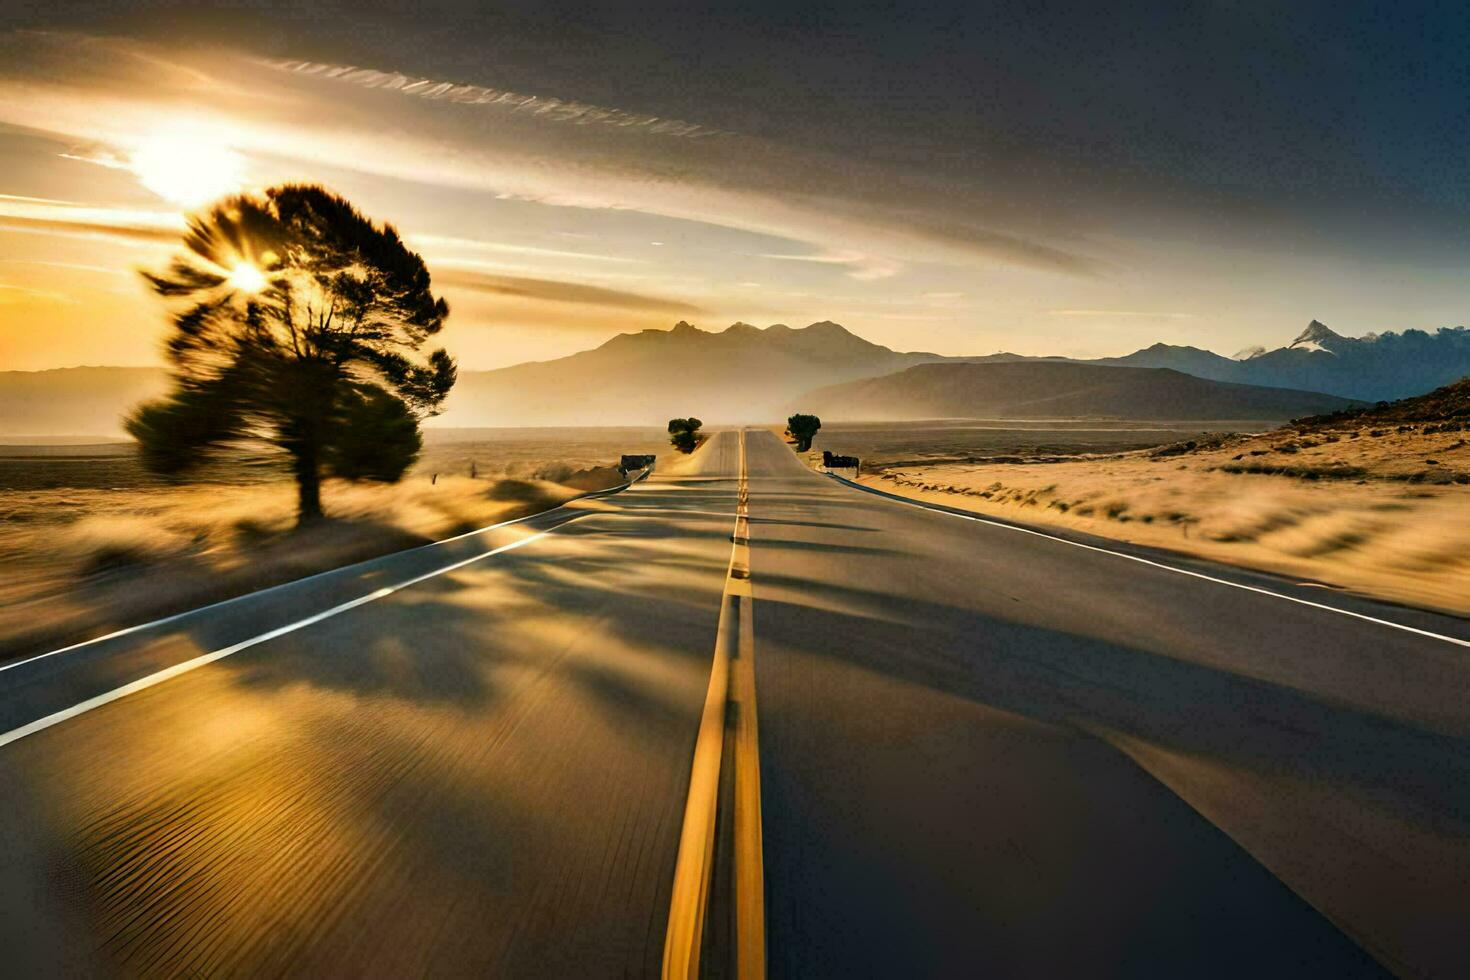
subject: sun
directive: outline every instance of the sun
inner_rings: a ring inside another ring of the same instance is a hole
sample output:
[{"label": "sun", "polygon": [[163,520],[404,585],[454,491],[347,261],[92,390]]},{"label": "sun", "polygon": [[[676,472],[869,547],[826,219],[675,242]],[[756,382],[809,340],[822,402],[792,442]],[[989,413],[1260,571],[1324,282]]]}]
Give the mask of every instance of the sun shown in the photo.
[{"label": "sun", "polygon": [[262,270],[251,262],[243,260],[233,266],[226,278],[226,284],[236,291],[252,294],[261,292],[270,285],[270,281]]},{"label": "sun", "polygon": [[238,154],[202,129],[196,130],[165,130],[150,135],[130,155],[129,166],[144,186],[165,199],[185,207],[197,207],[225,195],[239,191],[243,184],[243,162]]}]

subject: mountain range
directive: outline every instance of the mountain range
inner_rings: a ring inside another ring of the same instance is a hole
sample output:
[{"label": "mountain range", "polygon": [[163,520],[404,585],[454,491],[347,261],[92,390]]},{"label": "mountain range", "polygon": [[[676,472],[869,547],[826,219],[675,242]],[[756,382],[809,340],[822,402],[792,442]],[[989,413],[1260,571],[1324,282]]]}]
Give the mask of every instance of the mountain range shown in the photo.
[{"label": "mountain range", "polygon": [[1167,368],[1135,368],[1034,360],[1003,362],[944,362],[921,364],[893,374],[825,387],[802,396],[799,407],[827,419],[875,421],[946,418],[1064,418],[1088,416],[1149,420],[1282,420],[1308,414],[1341,410],[1360,403],[1329,394],[1207,380]]},{"label": "mountain range", "polygon": [[[800,329],[778,324],[763,329],[741,322],[714,333],[680,322],[671,329],[617,335],[596,348],[554,360],[527,363],[490,371],[462,371],[442,416],[431,424],[459,426],[629,424],[663,424],[669,417],[694,415],[718,421],[768,421],[779,418],[786,403],[800,393],[826,384],[889,373],[942,357],[934,354],[897,352],[858,337],[835,323],[821,322]],[[139,401],[165,391],[168,383],[162,369],[81,367],[34,372],[0,372],[0,435],[119,435],[121,415]]]},{"label": "mountain range", "polygon": [[502,424],[572,425],[596,421],[608,424],[662,424],[670,417],[691,415],[724,422],[765,421],[786,417],[781,411],[795,395],[826,384],[891,373],[921,363],[942,359],[933,353],[900,353],[860,338],[834,323],[823,321],[798,330],[780,323],[763,329],[739,322],[720,332],[707,332],[682,321],[671,330],[650,330],[617,336],[594,349],[551,361],[524,364],[493,371],[464,373],[451,398],[444,418],[448,424],[490,424],[498,418]]},{"label": "mountain range", "polygon": [[[860,379],[882,377],[930,363],[1080,365],[1107,368],[1163,368],[1209,381],[1295,390],[1292,400],[1314,392],[1367,401],[1415,395],[1470,374],[1470,331],[1460,327],[1344,338],[1316,320],[1288,346],[1231,358],[1194,347],[1157,344],[1125,356],[1090,360],[1003,354],[955,358],[924,352],[899,352],[858,337],[837,324],[825,321],[799,329],[779,324],[762,329],[740,322],[722,331],[705,331],[682,321],[673,328],[618,335],[595,348],[566,357],[487,371],[463,371],[438,426],[625,424],[662,424],[668,417],[694,415],[716,422],[770,422],[794,409],[813,410],[804,395]],[[83,367],[34,372],[0,372],[0,436],[120,435],[120,416],[136,403],[167,388],[165,373],[155,368]],[[1106,415],[1141,411],[1170,413],[1167,400],[1148,407],[1121,397],[1115,385],[1130,378],[1165,397],[1163,382],[1145,375],[1110,375],[1091,402],[1071,386],[1076,375],[1042,371],[1031,382],[1052,378],[1052,394],[1076,414]],[[1280,406],[1280,419],[1317,409],[1294,402]],[[992,396],[977,391],[972,406],[1000,404]],[[1263,396],[1252,395],[1240,404],[1264,405]],[[1214,417],[1259,418],[1239,411]]]},{"label": "mountain range", "polygon": [[[1169,368],[1210,380],[1317,391],[1365,401],[1392,400],[1421,394],[1470,375],[1470,331],[1462,326],[1441,328],[1431,333],[1413,329],[1348,339],[1315,319],[1289,345],[1272,350],[1257,348],[1231,358],[1195,347],[1156,344],[1124,356],[1071,362],[1123,367]],[[1064,358],[1036,358],[1010,354],[991,355],[988,360],[1069,361]]]}]

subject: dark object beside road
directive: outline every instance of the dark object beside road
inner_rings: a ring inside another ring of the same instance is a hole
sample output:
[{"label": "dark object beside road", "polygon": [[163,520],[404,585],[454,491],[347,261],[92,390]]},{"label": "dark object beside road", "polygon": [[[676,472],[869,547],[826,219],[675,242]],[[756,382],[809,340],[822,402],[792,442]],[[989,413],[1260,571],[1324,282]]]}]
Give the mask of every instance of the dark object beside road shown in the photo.
[{"label": "dark object beside road", "polygon": [[829,469],[849,469],[860,470],[860,459],[855,456],[839,455],[823,450],[823,467]]},{"label": "dark object beside road", "polygon": [[653,467],[657,457],[653,454],[622,454],[618,468],[621,474],[626,477],[628,473],[637,470]]}]

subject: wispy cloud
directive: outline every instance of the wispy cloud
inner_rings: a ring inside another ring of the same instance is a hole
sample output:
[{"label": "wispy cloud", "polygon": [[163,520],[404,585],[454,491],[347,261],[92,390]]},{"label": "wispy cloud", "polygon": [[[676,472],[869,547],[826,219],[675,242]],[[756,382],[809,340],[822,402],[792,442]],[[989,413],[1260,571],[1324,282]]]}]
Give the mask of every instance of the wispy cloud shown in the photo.
[{"label": "wispy cloud", "polygon": [[370,89],[380,89],[431,101],[442,101],[466,105],[494,106],[515,113],[536,116],[555,122],[640,130],[656,135],[698,139],[731,134],[723,131],[684,121],[544,96],[532,95],[478,85],[437,80],[363,67],[304,61],[262,59],[259,63],[277,71],[302,76],[312,76]]},{"label": "wispy cloud", "polygon": [[635,258],[519,244],[430,234],[406,235],[407,242],[417,249],[438,251],[446,254],[450,252],[480,252],[603,263],[634,264],[644,261]]},{"label": "wispy cloud", "polygon": [[95,147],[88,149],[75,149],[57,154],[59,158],[103,167],[107,169],[122,170],[130,169],[128,162],[120,155],[105,147]]},{"label": "wispy cloud", "polygon": [[99,236],[141,243],[166,242],[178,242],[181,232],[139,225],[4,216],[0,216],[0,229],[11,231],[89,237]]},{"label": "wispy cloud", "polygon": [[110,275],[132,278],[136,274],[131,270],[85,263],[66,262],[30,259],[0,259],[0,264],[26,266],[53,269],[58,269]]},{"label": "wispy cloud", "polygon": [[1128,318],[1135,319],[1167,320],[1194,319],[1198,314],[1184,312],[1169,312],[1097,309],[1055,309],[1046,311],[1048,316],[1065,317]]},{"label": "wispy cloud", "polygon": [[78,301],[73,297],[58,292],[47,290],[40,290],[29,287],[6,283],[0,283],[0,305],[29,298],[42,300],[48,302],[75,305]]},{"label": "wispy cloud", "polygon": [[177,242],[185,227],[184,218],[176,213],[147,211],[132,209],[99,207],[8,195],[0,196],[0,230],[92,237],[102,236],[140,243]]},{"label": "wispy cloud", "polygon": [[6,194],[0,193],[0,207],[5,202],[30,204],[35,205],[53,205],[67,207],[80,206],[73,202],[55,199],[20,195]]},{"label": "wispy cloud", "polygon": [[894,260],[853,251],[830,251],[808,254],[765,253],[758,257],[766,259],[800,262],[848,267],[848,277],[859,280],[876,280],[892,277],[902,270],[902,265]]},{"label": "wispy cloud", "polygon": [[502,275],[452,265],[434,270],[433,279],[436,286],[472,290],[493,295],[549,302],[677,315],[705,315],[708,310],[687,301],[592,285],[548,279]]}]

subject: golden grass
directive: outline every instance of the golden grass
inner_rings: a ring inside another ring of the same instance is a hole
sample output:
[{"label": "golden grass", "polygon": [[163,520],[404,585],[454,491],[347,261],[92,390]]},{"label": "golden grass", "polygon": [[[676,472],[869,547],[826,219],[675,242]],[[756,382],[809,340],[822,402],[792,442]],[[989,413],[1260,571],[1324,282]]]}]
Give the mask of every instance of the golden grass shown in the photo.
[{"label": "golden grass", "polygon": [[91,635],[552,507],[582,492],[614,485],[621,479],[614,468],[606,467],[572,472],[554,469],[561,482],[537,478],[477,480],[462,476],[414,476],[396,486],[328,482],[323,493],[328,519],[302,531],[295,528],[295,488],[288,482],[143,488],[0,491],[0,580],[0,655],[15,655]]},{"label": "golden grass", "polygon": [[1386,599],[1470,615],[1470,447],[1460,434],[1350,430],[1303,437],[1288,431],[1226,438],[1218,445],[1166,456],[1145,451],[1048,463],[958,463],[900,466],[865,476],[863,481],[899,493],[1029,523],[1074,529],[1268,571]]}]

